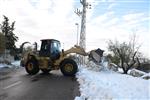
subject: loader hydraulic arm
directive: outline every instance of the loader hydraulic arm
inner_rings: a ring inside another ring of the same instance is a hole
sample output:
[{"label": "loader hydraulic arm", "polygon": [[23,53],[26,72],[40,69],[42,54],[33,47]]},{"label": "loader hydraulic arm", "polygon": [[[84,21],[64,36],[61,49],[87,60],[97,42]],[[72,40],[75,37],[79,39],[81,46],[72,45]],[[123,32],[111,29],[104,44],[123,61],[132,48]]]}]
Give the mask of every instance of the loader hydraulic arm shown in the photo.
[{"label": "loader hydraulic arm", "polygon": [[86,51],[85,53],[85,50],[79,46],[75,45],[74,47],[70,48],[70,49],[63,52],[63,55],[68,55],[66,54],[75,53],[83,56],[87,56],[90,58],[88,59],[96,63],[100,63],[101,62],[104,50],[101,50],[100,48],[93,50],[91,50],[91,51],[87,53]]},{"label": "loader hydraulic arm", "polygon": [[85,56],[88,56],[88,52],[87,54],[84,49],[79,46],[75,45],[75,46],[65,51],[64,50],[64,55],[71,54],[69,53],[74,53]]}]

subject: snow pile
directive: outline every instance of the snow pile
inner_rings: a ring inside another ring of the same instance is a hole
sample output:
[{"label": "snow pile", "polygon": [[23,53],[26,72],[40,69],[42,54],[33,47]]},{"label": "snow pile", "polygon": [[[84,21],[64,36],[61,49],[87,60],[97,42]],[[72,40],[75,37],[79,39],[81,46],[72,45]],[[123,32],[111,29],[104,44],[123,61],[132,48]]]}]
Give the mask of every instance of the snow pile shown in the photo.
[{"label": "snow pile", "polygon": [[120,100],[124,99],[129,100],[148,100],[150,97],[150,87],[149,89],[150,82],[149,80],[145,80],[140,78],[136,78],[131,76],[117,73],[113,72],[106,71],[96,72],[89,70],[85,68],[81,67],[76,77],[80,85],[80,89],[81,95],[80,97],[76,97],[75,100]]},{"label": "snow pile", "polygon": [[86,67],[90,70],[97,71],[99,71],[103,69],[103,66],[98,65],[93,62],[94,61],[90,61],[86,63]]},{"label": "snow pile", "polygon": [[0,68],[7,67],[9,66],[6,64],[5,64],[0,63]]},{"label": "snow pile", "polygon": [[20,67],[20,61],[15,61],[13,62],[9,65],[2,63],[0,63],[0,68],[4,68],[5,67],[10,68],[15,67],[16,68]]},{"label": "snow pile", "polygon": [[131,69],[133,70],[130,70],[130,75],[137,77],[140,77],[146,74],[145,72],[135,69]]},{"label": "snow pile", "polygon": [[150,73],[146,73],[146,74],[141,77],[144,77],[149,76],[150,78]]},{"label": "snow pile", "polygon": [[104,62],[104,61],[103,59],[101,63],[97,63],[97,64],[92,61],[87,61],[86,63],[86,67],[90,70],[97,71],[98,72],[103,70],[107,71],[105,70],[109,70],[108,67],[108,62]]},{"label": "snow pile", "polygon": [[20,61],[15,61],[11,63],[13,66],[20,67]]},{"label": "snow pile", "polygon": [[150,73],[148,73],[142,76],[143,79],[148,79],[146,80],[150,79]]}]

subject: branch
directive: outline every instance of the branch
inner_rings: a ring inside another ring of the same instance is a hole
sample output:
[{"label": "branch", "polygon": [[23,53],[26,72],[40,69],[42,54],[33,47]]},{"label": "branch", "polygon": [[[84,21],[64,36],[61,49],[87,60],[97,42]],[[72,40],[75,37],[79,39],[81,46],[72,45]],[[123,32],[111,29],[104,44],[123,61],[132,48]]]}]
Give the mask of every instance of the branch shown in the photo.
[{"label": "branch", "polygon": [[120,50],[117,48],[116,48],[119,55],[120,57],[121,55]]},{"label": "branch", "polygon": [[119,64],[115,64],[120,68],[122,68]]},{"label": "branch", "polygon": [[142,65],[141,64],[139,58],[138,57],[136,58],[138,63],[138,67]]},{"label": "branch", "polygon": [[138,51],[136,51],[133,56],[132,59],[134,62],[135,60],[135,55],[136,55]]},{"label": "branch", "polygon": [[120,58],[122,59],[120,60],[124,60],[123,56],[118,48],[116,48]]},{"label": "branch", "polygon": [[135,60],[135,56],[137,53],[137,51],[136,51],[133,56],[132,59],[133,63],[129,64],[127,63],[129,62],[124,62],[126,63],[128,67],[127,70],[128,70],[133,67],[133,65],[137,62]]},{"label": "branch", "polygon": [[83,4],[83,0],[80,0],[80,3]]}]

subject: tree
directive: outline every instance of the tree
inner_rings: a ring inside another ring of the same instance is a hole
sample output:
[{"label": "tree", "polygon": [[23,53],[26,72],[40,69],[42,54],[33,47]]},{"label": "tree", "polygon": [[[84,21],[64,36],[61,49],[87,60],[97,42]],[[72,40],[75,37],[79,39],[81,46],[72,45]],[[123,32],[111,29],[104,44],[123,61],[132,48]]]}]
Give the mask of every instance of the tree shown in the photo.
[{"label": "tree", "polygon": [[109,54],[109,57],[113,63],[114,63],[123,69],[125,75],[126,73],[127,75],[128,70],[136,66],[134,66],[137,62],[137,58],[138,60],[137,54],[139,53],[138,50],[140,46],[136,47],[135,42],[135,36],[132,40],[131,38],[131,42],[130,40],[129,43],[123,42],[124,43],[119,43],[119,41],[117,41],[117,40],[113,42],[113,41],[110,40],[108,43],[108,50],[112,52],[112,53],[111,57]]},{"label": "tree", "polygon": [[4,34],[5,38],[5,45],[7,50],[10,50],[10,54],[14,55],[16,47],[15,44],[16,41],[17,43],[18,38],[14,33],[14,31],[15,27],[14,29],[15,21],[11,23],[11,24],[10,26],[8,17],[4,16],[3,15],[4,19],[4,21],[3,21],[1,25],[0,23],[0,28],[2,33]]},{"label": "tree", "polygon": [[5,49],[5,38],[4,33],[3,35],[0,31],[0,53],[4,53]]}]

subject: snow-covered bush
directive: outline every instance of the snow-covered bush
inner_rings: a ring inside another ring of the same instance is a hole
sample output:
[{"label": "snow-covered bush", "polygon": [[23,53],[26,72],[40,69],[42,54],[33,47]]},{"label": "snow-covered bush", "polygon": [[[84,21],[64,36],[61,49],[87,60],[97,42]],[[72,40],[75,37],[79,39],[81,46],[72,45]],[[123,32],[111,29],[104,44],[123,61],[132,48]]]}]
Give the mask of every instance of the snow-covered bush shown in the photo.
[{"label": "snow-covered bush", "polygon": [[144,75],[143,74],[142,78],[148,80],[150,79],[150,73],[148,73]]},{"label": "snow-covered bush", "polygon": [[146,73],[136,69],[132,69],[130,72],[130,76],[131,75],[135,77],[140,77],[144,75],[145,73],[146,75]]}]

